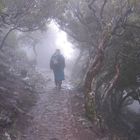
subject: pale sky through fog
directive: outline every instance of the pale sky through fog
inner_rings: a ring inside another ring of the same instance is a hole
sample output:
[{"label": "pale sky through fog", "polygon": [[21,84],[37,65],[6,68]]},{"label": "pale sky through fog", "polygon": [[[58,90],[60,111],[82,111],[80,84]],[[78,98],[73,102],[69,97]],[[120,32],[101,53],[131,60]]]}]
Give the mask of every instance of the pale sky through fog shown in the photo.
[{"label": "pale sky through fog", "polygon": [[[42,32],[40,35],[39,43],[37,45],[36,43],[37,53],[37,65],[40,67],[49,67],[49,62],[52,55],[55,51],[56,49],[60,49],[65,58],[67,62],[72,61],[76,59],[78,54],[78,50],[69,42],[67,38],[67,34],[64,31],[60,30],[56,23],[52,21],[48,26],[47,30],[46,32]],[[32,46],[30,46],[23,44],[23,50],[26,52],[29,59],[33,59],[35,56],[33,51]]]},{"label": "pale sky through fog", "polygon": [[51,22],[51,24],[49,26],[56,35],[55,41],[56,47],[57,48],[61,50],[66,59],[72,59],[74,54],[74,52],[73,45],[68,41],[67,36],[67,35],[64,31],[60,30],[59,29],[55,23],[53,22]]}]

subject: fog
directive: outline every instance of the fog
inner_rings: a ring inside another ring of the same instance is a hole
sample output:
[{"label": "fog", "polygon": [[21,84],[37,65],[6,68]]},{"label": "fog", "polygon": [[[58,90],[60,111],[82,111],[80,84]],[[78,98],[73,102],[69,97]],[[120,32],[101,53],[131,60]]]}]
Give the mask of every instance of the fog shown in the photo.
[{"label": "fog", "polygon": [[[25,43],[24,41],[20,42],[22,47],[21,47],[23,52],[24,51],[26,54],[28,58],[28,59],[32,61],[36,59],[36,68],[41,70],[45,70],[49,71],[50,70],[49,65],[51,56],[52,56],[56,49],[60,49],[61,51],[61,52],[65,58],[66,64],[66,69],[65,71],[67,76],[71,74],[73,67],[77,58],[79,54],[79,51],[73,43],[69,41],[67,36],[66,32],[62,31],[57,24],[53,21],[46,27],[47,29],[48,30],[34,32],[33,35],[33,36],[37,36],[37,42],[35,42],[35,48],[37,53],[36,56],[34,51],[33,44],[34,43]],[[18,33],[18,34],[20,37],[22,33]]]}]

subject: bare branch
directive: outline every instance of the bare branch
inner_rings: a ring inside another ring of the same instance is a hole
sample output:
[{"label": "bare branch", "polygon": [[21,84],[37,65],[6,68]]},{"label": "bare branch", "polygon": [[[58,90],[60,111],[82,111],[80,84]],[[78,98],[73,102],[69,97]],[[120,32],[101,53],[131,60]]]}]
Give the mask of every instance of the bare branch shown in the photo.
[{"label": "bare branch", "polygon": [[92,0],[89,4],[88,2],[88,6],[89,8],[92,12],[94,16],[96,21],[98,24],[99,29],[102,30],[102,22],[101,24],[100,20],[96,14],[96,11],[93,7],[93,5],[96,0]]},{"label": "bare branch", "polygon": [[0,47],[0,49],[2,49],[7,38],[10,33],[18,27],[13,27],[15,28],[12,28],[7,32],[2,41]]},{"label": "bare branch", "polygon": [[128,8],[125,13],[116,20],[113,27],[112,28],[111,34],[114,34],[118,28],[126,24],[126,21],[128,17],[132,12],[132,9],[130,8]]},{"label": "bare branch", "polygon": [[126,27],[132,27],[133,28],[140,29],[140,26],[132,24],[125,24]]},{"label": "bare branch", "polygon": [[100,15],[101,21],[103,18],[103,14],[105,6],[107,2],[107,0],[104,0],[104,2],[101,8]]}]

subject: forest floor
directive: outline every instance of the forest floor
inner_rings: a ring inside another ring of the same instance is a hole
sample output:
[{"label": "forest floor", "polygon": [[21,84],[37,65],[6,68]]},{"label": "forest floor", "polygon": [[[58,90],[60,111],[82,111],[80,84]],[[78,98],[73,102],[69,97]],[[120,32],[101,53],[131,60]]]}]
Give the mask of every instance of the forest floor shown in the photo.
[{"label": "forest floor", "polygon": [[29,113],[33,118],[28,120],[28,128],[25,128],[20,137],[21,140],[98,140],[102,138],[99,138],[98,134],[93,131],[93,126],[91,122],[87,120],[85,116],[84,103],[84,98],[82,94],[74,90],[72,90],[72,87],[67,83],[64,84],[62,89],[59,91],[55,89],[53,84],[50,80],[48,85],[47,83],[46,86],[42,86],[42,92],[41,90],[38,96],[38,100],[34,107],[33,107]]}]

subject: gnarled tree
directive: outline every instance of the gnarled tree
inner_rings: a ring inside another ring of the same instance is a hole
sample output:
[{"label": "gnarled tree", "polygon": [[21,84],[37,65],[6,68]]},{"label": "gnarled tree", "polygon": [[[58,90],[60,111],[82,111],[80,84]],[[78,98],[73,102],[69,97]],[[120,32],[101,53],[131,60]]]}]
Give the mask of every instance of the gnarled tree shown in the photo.
[{"label": "gnarled tree", "polygon": [[[139,121],[137,118],[140,114],[139,115],[133,111],[129,109],[131,105],[135,105],[131,102],[139,101],[139,85],[138,83],[140,67],[139,66],[139,38],[139,10],[140,6],[138,1],[128,0],[103,0],[105,1],[97,0],[84,0],[76,1],[70,0],[64,14],[56,20],[61,25],[62,29],[66,31],[69,35],[77,41],[81,43],[86,43],[86,47],[90,50],[89,56],[90,62],[85,77],[85,84],[84,88],[85,90],[86,106],[86,110],[89,117],[96,122],[97,120],[99,123],[104,122],[108,127],[112,133],[132,139],[137,139],[140,137],[138,133],[139,127],[140,126]],[[127,114],[134,117],[129,117],[125,114]]]}]

